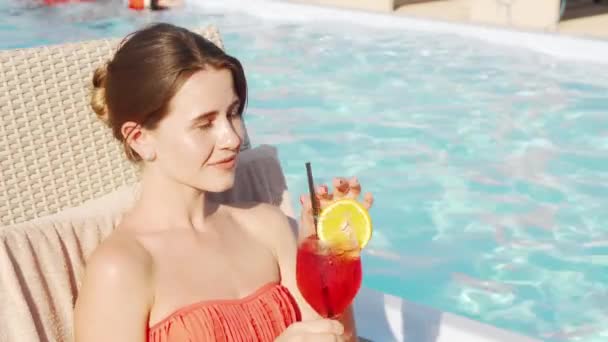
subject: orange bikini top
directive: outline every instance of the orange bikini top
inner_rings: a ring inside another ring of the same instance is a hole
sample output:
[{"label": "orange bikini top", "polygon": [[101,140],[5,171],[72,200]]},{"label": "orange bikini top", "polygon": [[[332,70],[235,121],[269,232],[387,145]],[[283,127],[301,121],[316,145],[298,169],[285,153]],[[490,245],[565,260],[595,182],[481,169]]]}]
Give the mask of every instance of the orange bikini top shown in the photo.
[{"label": "orange bikini top", "polygon": [[215,341],[255,341],[272,342],[291,324],[301,319],[299,308],[287,288],[273,281],[244,298],[233,300],[221,300],[203,301],[189,305],[177,310],[164,319],[149,328],[148,337],[148,342],[175,342],[190,341],[194,342]]}]

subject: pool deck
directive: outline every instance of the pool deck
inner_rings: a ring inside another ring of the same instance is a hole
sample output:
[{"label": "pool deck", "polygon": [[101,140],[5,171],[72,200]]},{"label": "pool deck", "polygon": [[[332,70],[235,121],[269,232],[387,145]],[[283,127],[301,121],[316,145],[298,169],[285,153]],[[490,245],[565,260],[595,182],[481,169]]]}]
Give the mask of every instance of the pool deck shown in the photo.
[{"label": "pool deck", "polygon": [[[589,0],[568,0],[568,6],[564,16],[555,28],[546,29],[542,31],[550,31],[572,36],[581,36],[598,39],[608,39],[608,1],[606,0],[599,4],[594,4]],[[396,0],[396,5],[392,13],[396,15],[432,19],[452,22],[469,23],[476,23],[473,7],[474,0]],[[289,0],[295,2],[344,8],[392,12],[390,10],[370,4],[365,0]],[[374,0],[378,3],[384,0]]]},{"label": "pool deck", "polygon": [[385,342],[395,341],[414,342],[539,342],[541,341],[511,332],[478,322],[464,317],[441,311],[407,301],[401,298],[367,288],[363,288],[357,297],[354,308],[358,333],[363,339],[360,341]]},{"label": "pool deck", "polygon": [[[420,11],[448,3],[454,9],[461,9],[452,11],[436,9],[434,13],[441,14],[441,18],[403,13],[404,9],[400,7],[395,11],[388,11],[373,9],[373,5],[385,0],[352,0],[362,5],[358,8],[352,8],[350,0],[252,0],[245,2],[238,0],[204,0],[195,4],[204,11],[235,12],[243,12],[269,21],[290,22],[329,21],[336,23],[342,22],[397,31],[401,30],[443,34],[447,33],[493,44],[520,49],[524,49],[551,56],[555,58],[571,60],[582,63],[608,64],[608,39],[589,36],[585,37],[545,30],[520,29],[502,26],[449,20],[449,15],[465,15],[466,11],[460,6],[467,1],[495,1],[493,0],[452,0],[448,1],[408,0],[409,11],[416,10]],[[565,22],[574,23],[574,19],[589,23],[592,18],[569,18]],[[578,30],[580,26],[569,24],[568,31]],[[363,5],[371,6],[368,10],[362,10]],[[423,1],[412,5],[411,1]],[[533,0],[537,1],[555,1],[553,0]],[[500,1],[514,1],[512,0],[496,0]]]}]

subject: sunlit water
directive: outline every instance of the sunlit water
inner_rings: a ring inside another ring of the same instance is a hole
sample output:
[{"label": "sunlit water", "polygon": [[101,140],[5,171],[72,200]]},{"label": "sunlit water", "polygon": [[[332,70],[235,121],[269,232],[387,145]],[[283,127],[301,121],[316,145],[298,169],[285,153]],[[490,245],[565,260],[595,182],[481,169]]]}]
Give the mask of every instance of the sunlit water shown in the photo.
[{"label": "sunlit water", "polygon": [[454,36],[407,31],[383,30],[326,23],[291,24],[265,21],[244,15],[179,10],[160,14],[144,14],[105,4],[67,5],[52,9],[5,2],[0,4],[0,48],[14,48],[102,37],[121,36],[146,23],[161,20],[192,26],[218,24],[228,50],[245,64],[251,96],[246,118],[253,143],[277,145],[292,193],[306,192],[304,161],[312,161],[319,182],[328,182],[333,175],[356,175],[377,200],[372,212],[375,224],[374,238],[366,252],[364,284],[405,298],[539,338],[575,341],[608,341],[608,237],[608,74],[605,66],[559,60],[524,50],[505,48]]}]

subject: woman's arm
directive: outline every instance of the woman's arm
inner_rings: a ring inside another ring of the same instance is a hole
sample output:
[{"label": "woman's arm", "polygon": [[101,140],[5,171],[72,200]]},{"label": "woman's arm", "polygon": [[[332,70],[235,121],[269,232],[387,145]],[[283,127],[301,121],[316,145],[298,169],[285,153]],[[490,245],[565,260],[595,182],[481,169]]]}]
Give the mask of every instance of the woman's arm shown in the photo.
[{"label": "woman's arm", "polygon": [[74,334],[76,342],[143,342],[147,340],[148,315],[151,307],[153,290],[152,281],[152,265],[151,258],[145,249],[135,241],[115,240],[105,242],[99,246],[88,261],[87,266],[74,311],[75,329]]}]

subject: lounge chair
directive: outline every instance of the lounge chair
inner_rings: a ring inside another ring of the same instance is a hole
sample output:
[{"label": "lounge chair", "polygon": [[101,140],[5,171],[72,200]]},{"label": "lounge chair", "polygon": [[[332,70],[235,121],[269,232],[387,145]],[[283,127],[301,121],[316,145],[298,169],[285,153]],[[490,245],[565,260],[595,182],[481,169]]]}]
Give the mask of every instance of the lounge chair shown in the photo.
[{"label": "lounge chair", "polygon": [[[119,144],[112,140],[109,130],[98,121],[88,104],[88,90],[93,70],[110,56],[119,40],[91,41],[17,50],[0,51],[0,312],[0,342],[72,341],[73,319],[72,312],[86,258],[113,229],[137,195],[137,170],[125,158]],[[274,147],[260,146],[243,151],[237,169],[236,185],[233,190],[216,195],[218,200],[228,202],[256,200],[277,205],[294,220],[284,177]],[[213,26],[202,30],[202,34],[223,48],[218,32]]]}]

